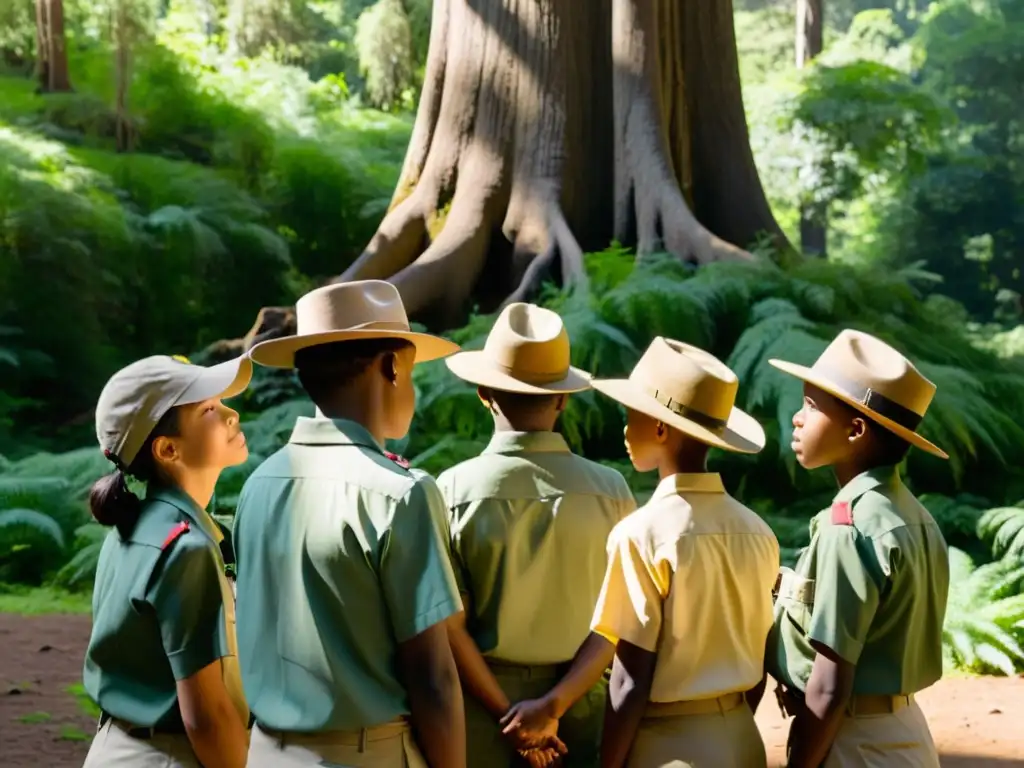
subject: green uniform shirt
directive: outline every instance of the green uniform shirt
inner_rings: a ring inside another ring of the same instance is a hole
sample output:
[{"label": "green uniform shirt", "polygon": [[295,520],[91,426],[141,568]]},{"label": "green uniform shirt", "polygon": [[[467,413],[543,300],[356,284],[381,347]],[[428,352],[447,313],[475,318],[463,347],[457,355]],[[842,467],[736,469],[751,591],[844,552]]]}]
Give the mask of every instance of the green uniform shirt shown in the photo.
[{"label": "green uniform shirt", "polygon": [[[100,552],[93,598],[93,627],[84,663],[84,687],[101,708],[113,716],[141,726],[181,724],[175,682],[185,679],[217,660],[231,655],[222,590],[223,566],[211,519],[177,488],[151,487],[135,528],[125,541],[115,529],[108,534]],[[190,528],[164,547],[169,536],[184,520]]]},{"label": "green uniform shirt", "polygon": [[237,565],[237,622],[244,688],[258,724],[282,731],[352,730],[377,725],[409,713],[406,692],[397,675],[397,646],[463,609],[450,562],[445,504],[433,478],[421,472],[408,470],[388,458],[365,427],[350,421],[300,417],[288,444],[255,470],[242,489],[233,536]]},{"label": "green uniform shirt", "polygon": [[482,454],[443,473],[437,480],[450,510],[453,557],[467,607],[469,631],[483,654],[494,659],[523,664],[559,663],[571,660],[586,636],[607,565],[606,539],[615,525],[637,507],[624,478],[616,471],[573,454],[560,434],[552,432],[498,432]]},{"label": "green uniform shirt", "polygon": [[866,471],[849,482],[834,499],[852,510],[852,525],[834,522],[831,508],[811,520],[811,541],[793,570],[781,569],[767,670],[783,684],[805,691],[816,653],[809,643],[816,640],[856,666],[854,695],[908,695],[935,683],[942,675],[941,636],[948,590],[949,570],[947,547],[935,520],[900,481],[895,466]]}]

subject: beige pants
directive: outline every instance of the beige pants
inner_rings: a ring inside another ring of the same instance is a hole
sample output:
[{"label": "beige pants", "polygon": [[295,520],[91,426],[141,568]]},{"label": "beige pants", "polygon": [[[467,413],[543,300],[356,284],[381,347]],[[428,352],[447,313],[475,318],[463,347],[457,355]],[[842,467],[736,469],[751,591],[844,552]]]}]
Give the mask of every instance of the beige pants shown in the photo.
[{"label": "beige pants", "polygon": [[[678,705],[651,705],[641,722],[627,762],[628,768],[765,768],[767,763],[764,745],[752,713],[740,694],[734,694],[705,702],[685,702]],[[701,709],[710,710],[685,714],[674,714],[672,710]]]},{"label": "beige pants", "polygon": [[256,725],[252,730],[247,768],[298,768],[308,766],[322,766],[326,768],[428,768],[416,744],[410,726],[405,721],[371,728],[361,732],[326,732],[309,734],[266,732]]},{"label": "beige pants", "polygon": [[156,734],[147,739],[139,739],[128,735],[123,726],[111,720],[105,723],[97,732],[82,768],[117,768],[121,766],[136,768],[202,768],[186,735]]},{"label": "beige pants", "polygon": [[909,697],[895,712],[883,714],[859,715],[855,713],[845,718],[824,764],[824,768],[939,768],[940,764],[935,746],[924,715],[913,697]]}]

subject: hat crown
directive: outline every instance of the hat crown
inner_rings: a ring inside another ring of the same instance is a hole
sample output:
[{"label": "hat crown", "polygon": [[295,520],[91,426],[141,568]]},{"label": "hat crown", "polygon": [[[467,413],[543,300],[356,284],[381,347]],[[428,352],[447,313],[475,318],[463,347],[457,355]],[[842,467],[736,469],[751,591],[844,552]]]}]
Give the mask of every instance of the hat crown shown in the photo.
[{"label": "hat crown", "polygon": [[409,321],[399,291],[390,283],[379,280],[364,280],[323,286],[304,295],[296,302],[296,328],[298,336],[337,331],[362,330],[410,331]]},{"label": "hat crown", "polygon": [[867,402],[874,393],[922,417],[927,412],[936,391],[935,385],[921,374],[903,354],[884,342],[866,333],[848,329],[841,332],[830,344],[814,364],[811,371],[833,382],[855,399]]},{"label": "hat crown", "polygon": [[486,340],[484,352],[492,363],[500,370],[529,384],[546,384],[563,379],[569,371],[571,360],[570,341],[562,320],[557,313],[535,305],[517,302],[508,305],[500,314]]},{"label": "hat crown", "polygon": [[728,367],[708,352],[688,344],[658,336],[651,343],[628,378],[668,408],[680,407],[717,421],[726,422],[734,408],[738,387],[738,378]]}]

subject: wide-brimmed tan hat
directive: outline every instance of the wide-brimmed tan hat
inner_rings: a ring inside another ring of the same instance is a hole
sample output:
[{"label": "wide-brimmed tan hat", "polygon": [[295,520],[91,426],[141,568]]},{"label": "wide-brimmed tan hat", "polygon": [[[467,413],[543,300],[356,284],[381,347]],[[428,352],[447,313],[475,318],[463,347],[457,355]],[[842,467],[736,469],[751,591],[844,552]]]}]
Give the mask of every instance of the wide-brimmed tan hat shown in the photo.
[{"label": "wide-brimmed tan hat", "polygon": [[769,360],[770,364],[834,396],[913,445],[941,458],[949,458],[945,452],[916,432],[926,413],[936,391],[935,385],[921,374],[907,358],[891,346],[871,335],[853,330],[843,330],[824,351],[811,368],[775,359]]},{"label": "wide-brimmed tan hat", "polygon": [[295,352],[305,348],[334,342],[369,339],[397,338],[406,339],[416,347],[416,363],[438,359],[459,351],[459,345],[440,337],[412,331],[399,293],[391,283],[378,280],[366,280],[323,286],[304,295],[296,302],[296,335],[257,343],[249,352],[250,357],[261,365],[278,368],[293,368]]},{"label": "wide-brimmed tan hat", "polygon": [[591,375],[570,365],[570,342],[562,320],[555,312],[528,303],[511,303],[501,312],[488,336],[483,350],[461,352],[447,359],[446,364],[454,374],[465,381],[497,390],[525,394],[564,394],[590,389]]},{"label": "wide-brimmed tan hat", "polygon": [[723,363],[709,353],[691,345],[657,336],[651,343],[627,379],[594,380],[592,386],[628,408],[641,412],[706,444],[729,451],[744,453],[756,453],[763,449],[766,440],[763,429],[753,417],[734,407],[738,384],[737,376]]},{"label": "wide-brimmed tan hat", "polygon": [[174,407],[198,403],[215,398],[225,399],[238,395],[246,389],[252,377],[252,362],[246,357],[240,357],[209,367],[193,365],[180,358],[160,355],[144,358],[118,371],[104,386],[96,406],[96,433],[101,448],[109,459],[126,470],[132,463],[161,418]]}]

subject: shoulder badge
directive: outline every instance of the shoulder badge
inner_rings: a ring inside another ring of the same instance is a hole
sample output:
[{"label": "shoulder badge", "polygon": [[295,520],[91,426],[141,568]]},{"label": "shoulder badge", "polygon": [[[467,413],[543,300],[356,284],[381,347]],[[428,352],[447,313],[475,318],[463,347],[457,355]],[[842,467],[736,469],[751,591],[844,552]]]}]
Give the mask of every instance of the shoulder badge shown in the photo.
[{"label": "shoulder badge", "polygon": [[186,521],[182,521],[173,528],[163,543],[161,549],[165,550],[182,535],[190,529],[189,523]]},{"label": "shoulder badge", "polygon": [[844,525],[853,526],[853,512],[851,502],[841,501],[836,501],[831,507],[831,522],[835,525]]},{"label": "shoulder badge", "polygon": [[405,469],[410,469],[410,462],[403,457],[397,454],[385,451],[385,456],[397,464],[401,467]]}]

